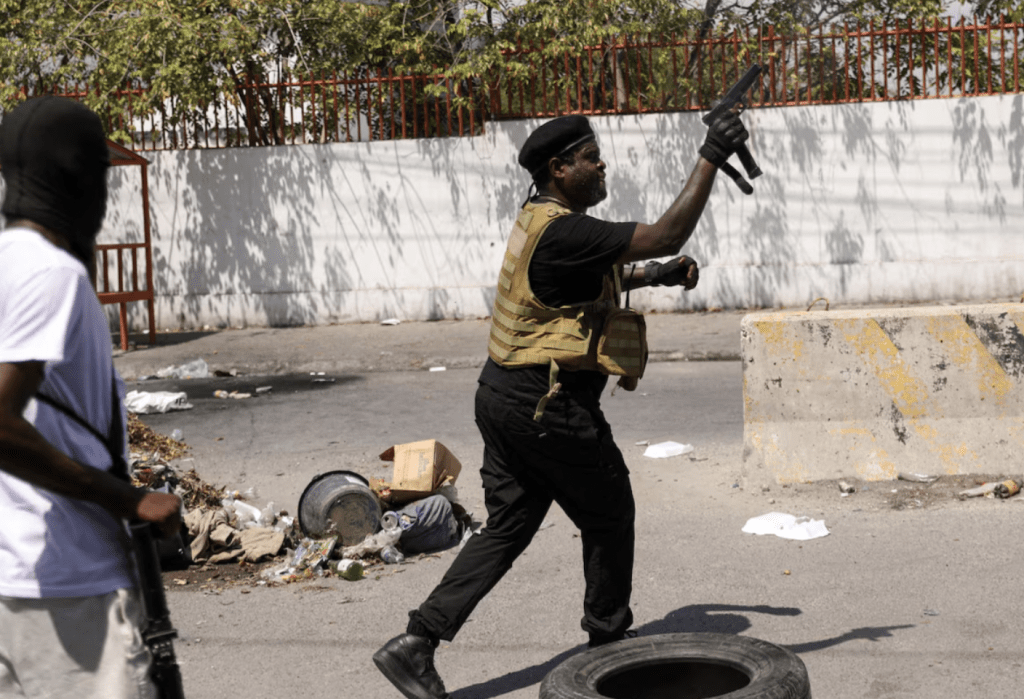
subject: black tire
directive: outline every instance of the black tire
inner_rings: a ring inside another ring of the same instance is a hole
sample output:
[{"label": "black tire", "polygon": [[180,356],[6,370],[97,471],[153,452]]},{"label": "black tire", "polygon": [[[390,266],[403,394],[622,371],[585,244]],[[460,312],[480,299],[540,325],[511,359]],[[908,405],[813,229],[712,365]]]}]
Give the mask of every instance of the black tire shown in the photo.
[{"label": "black tire", "polygon": [[804,662],[791,651],[755,638],[713,633],[678,633],[637,637],[595,648],[571,657],[549,673],[541,684],[539,699],[734,699],[811,699],[810,683]]}]

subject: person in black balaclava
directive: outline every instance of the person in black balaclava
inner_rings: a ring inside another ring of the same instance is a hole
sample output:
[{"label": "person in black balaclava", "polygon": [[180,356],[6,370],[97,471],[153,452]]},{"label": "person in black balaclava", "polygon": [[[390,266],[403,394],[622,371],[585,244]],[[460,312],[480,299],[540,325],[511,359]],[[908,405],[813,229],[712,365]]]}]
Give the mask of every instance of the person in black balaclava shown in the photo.
[{"label": "person in black balaclava", "polygon": [[95,243],[105,213],[108,149],[99,117],[83,105],[64,98],[43,97],[24,102],[3,116],[0,126],[0,170],[6,185],[2,209],[7,225],[0,233],[0,697],[103,697],[109,699],[154,699],[157,690],[149,676],[151,657],[141,635],[144,619],[130,555],[125,548],[125,519],[156,523],[168,535],[179,532],[181,500],[178,496],[132,487],[125,463],[124,385],[113,368],[109,325],[91,281]]},{"label": "person in black balaclava", "polygon": [[73,254],[91,271],[93,267],[94,244],[104,218],[107,198],[106,174],[110,161],[102,124],[98,116],[82,104],[65,98],[46,96],[25,102],[5,116],[0,134],[0,161],[6,186],[2,212],[10,227],[22,220],[30,221],[62,236]]}]

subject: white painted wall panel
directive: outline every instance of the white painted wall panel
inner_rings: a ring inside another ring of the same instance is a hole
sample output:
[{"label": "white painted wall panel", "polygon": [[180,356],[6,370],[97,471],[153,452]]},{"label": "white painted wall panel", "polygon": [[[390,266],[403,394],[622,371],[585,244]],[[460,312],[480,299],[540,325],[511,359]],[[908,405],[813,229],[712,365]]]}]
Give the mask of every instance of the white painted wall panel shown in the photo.
[{"label": "white painted wall panel", "polygon": [[[275,325],[370,321],[391,317],[413,320],[488,316],[504,241],[530,182],[515,160],[519,147],[539,120],[491,123],[483,137],[151,153],[150,174],[158,327]],[[633,305],[656,310],[801,306],[822,295],[835,305],[908,301],[980,302],[1017,299],[1024,290],[1024,95],[1000,97],[753,110],[744,117],[752,134],[751,148],[765,173],[748,198],[721,176],[699,227],[685,251],[703,264],[700,286],[691,293],[661,289],[633,293]],[[594,118],[608,168],[610,197],[591,213],[612,220],[654,220],[672,201],[692,166],[705,131],[696,113]],[[129,167],[114,170],[105,240],[141,237],[137,174]]]}]

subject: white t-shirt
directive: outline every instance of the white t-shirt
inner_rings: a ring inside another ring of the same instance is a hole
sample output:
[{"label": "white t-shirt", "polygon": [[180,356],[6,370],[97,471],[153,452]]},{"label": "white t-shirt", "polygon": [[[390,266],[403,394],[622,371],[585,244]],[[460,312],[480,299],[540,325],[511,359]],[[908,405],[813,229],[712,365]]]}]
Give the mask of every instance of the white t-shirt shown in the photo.
[{"label": "white t-shirt", "polygon": [[[91,285],[84,264],[31,230],[18,228],[0,231],[0,363],[45,361],[45,378],[39,390],[74,411],[102,434],[108,434],[112,415],[112,380],[123,397],[124,385],[112,366],[111,340],[106,317]],[[21,598],[93,596],[132,586],[133,580],[123,541],[125,524],[98,505],[59,496],[0,471],[0,595]],[[47,404],[32,399],[23,414],[52,445],[82,464],[109,471],[112,464],[105,445],[78,423]],[[124,411],[114,419],[125,420]]]}]

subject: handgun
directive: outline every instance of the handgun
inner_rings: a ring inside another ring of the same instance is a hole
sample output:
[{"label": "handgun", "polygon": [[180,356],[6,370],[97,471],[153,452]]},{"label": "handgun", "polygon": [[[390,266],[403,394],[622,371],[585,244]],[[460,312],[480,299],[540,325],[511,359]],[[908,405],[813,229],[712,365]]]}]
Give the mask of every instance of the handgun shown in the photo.
[{"label": "handgun", "polygon": [[[762,70],[759,64],[753,64],[734,86],[730,88],[725,94],[701,120],[708,126],[723,114],[732,111],[738,107],[742,110],[745,96],[759,76]],[[748,176],[753,180],[763,173],[744,144],[738,148],[736,152]],[[734,180],[739,188],[748,195],[753,193],[753,188],[733,166],[727,162],[721,166],[721,170]]]}]

